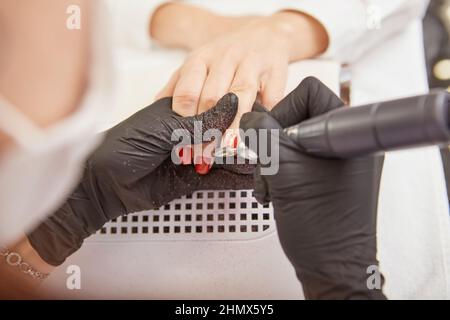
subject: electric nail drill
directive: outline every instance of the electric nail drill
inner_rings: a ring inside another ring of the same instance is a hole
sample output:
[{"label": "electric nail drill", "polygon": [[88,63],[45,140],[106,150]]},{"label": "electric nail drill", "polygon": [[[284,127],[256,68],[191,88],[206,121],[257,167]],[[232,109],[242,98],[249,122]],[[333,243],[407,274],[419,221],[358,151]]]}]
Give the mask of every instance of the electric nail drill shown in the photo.
[{"label": "electric nail drill", "polygon": [[323,157],[342,158],[349,158],[379,153],[394,150],[429,145],[448,144],[450,139],[450,129],[449,94],[444,90],[437,90],[424,95],[388,101],[350,108],[346,107],[340,108],[302,122],[297,125],[284,129],[288,136],[305,149],[307,153]]}]

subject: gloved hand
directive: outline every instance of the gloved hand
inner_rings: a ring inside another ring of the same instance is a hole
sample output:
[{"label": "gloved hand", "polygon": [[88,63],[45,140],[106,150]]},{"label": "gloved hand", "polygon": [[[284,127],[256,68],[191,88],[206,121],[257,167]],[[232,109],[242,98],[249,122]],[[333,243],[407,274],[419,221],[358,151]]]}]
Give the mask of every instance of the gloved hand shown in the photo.
[{"label": "gloved hand", "polygon": [[179,141],[171,141],[172,132],[177,129],[186,129],[194,138],[194,121],[202,121],[202,132],[214,128],[224,132],[232,122],[237,112],[237,97],[231,93],[224,96],[215,107],[206,112],[196,116],[183,118],[171,110],[172,98],[164,98],[145,108],[108,131],[104,141],[90,157],[87,162],[82,180],[74,192],[58,211],[47,219],[28,235],[31,245],[46,262],[52,265],[59,265],[82,245],[84,239],[97,231],[107,222],[122,215],[157,208],[183,195],[189,194],[197,190],[228,189],[248,189],[253,187],[252,177],[248,175],[240,175],[224,169],[214,169],[207,175],[201,176],[196,173],[192,165],[175,165],[170,157],[172,150]]},{"label": "gloved hand", "polygon": [[[295,269],[298,279],[301,281],[306,299],[384,299],[382,290],[369,290],[367,284],[369,266],[378,266],[376,238],[376,219],[378,191],[383,159],[379,157],[373,157],[345,160],[316,158],[307,154],[285,134],[280,130],[344,105],[342,101],[316,78],[307,78],[270,112],[251,112],[244,115],[240,123],[241,129],[268,129],[267,135],[275,135],[279,131],[279,146],[270,146],[274,148],[279,147],[279,172],[275,175],[261,175],[261,163],[258,167],[255,176],[255,195],[258,201],[265,204],[272,201],[281,245]],[[380,283],[384,283],[380,272]]]}]

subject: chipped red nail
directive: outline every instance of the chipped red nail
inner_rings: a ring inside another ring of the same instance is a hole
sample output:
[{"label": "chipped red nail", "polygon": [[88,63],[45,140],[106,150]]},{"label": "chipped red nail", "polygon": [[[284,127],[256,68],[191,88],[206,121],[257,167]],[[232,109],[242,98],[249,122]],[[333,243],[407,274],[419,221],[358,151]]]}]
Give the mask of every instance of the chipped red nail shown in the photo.
[{"label": "chipped red nail", "polygon": [[238,137],[236,136],[234,136],[233,140],[231,141],[233,141],[232,145],[234,149],[236,149],[238,145]]},{"label": "chipped red nail", "polygon": [[192,149],[190,146],[186,146],[182,148],[181,148],[178,153],[179,156],[181,161],[181,164],[186,165],[188,165],[192,163]]},{"label": "chipped red nail", "polygon": [[195,170],[198,174],[203,175],[204,175],[208,174],[212,166],[212,159],[206,158],[207,157],[202,157],[201,162],[195,165]]},{"label": "chipped red nail", "polygon": [[198,174],[203,175],[207,175],[210,170],[210,166],[208,164],[204,163],[200,164],[195,165],[195,170]]}]

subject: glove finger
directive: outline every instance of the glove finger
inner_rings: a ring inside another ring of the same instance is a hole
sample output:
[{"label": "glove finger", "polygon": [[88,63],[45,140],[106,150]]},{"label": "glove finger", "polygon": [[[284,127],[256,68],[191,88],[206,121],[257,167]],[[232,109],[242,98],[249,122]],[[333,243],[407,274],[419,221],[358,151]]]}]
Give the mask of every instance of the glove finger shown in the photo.
[{"label": "glove finger", "polygon": [[259,203],[264,205],[269,204],[271,200],[270,197],[267,181],[265,180],[263,176],[261,176],[260,169],[261,168],[257,167],[254,173],[254,190],[253,195],[255,198]]},{"label": "glove finger", "polygon": [[281,130],[283,129],[276,119],[271,116],[270,113],[253,111],[244,114],[240,122],[240,127],[244,132],[250,129],[256,129],[254,130],[265,129],[274,129]]},{"label": "glove finger", "polygon": [[343,106],[345,104],[332,91],[319,80],[313,77],[308,77],[301,82],[298,87],[294,90],[280,102],[270,111],[270,115],[284,128],[297,124],[307,119],[311,118]]},{"label": "glove finger", "polygon": [[[256,168],[256,164],[253,164],[247,159],[238,158],[238,156],[234,156],[232,164],[227,164],[225,161],[224,164],[216,164],[215,166],[219,168],[222,168],[229,171],[240,174],[252,174]],[[257,102],[255,102],[252,108],[252,111],[257,112],[263,112],[267,113],[268,111],[265,107]],[[239,162],[238,159],[243,160],[243,162]]]},{"label": "glove finger", "polygon": [[271,141],[270,136],[274,133],[279,133],[282,129],[278,122],[267,113],[265,112],[250,112],[243,115],[240,122],[240,129],[241,140],[245,143],[246,147],[255,152],[260,159],[262,152],[268,153],[270,145],[269,141]]},{"label": "glove finger", "polygon": [[374,176],[375,176],[373,189],[376,194],[378,195],[380,186],[382,172],[384,164],[384,161],[385,157],[383,153],[382,155],[374,156]]},{"label": "glove finger", "polygon": [[[256,164],[254,164],[250,163],[250,161],[246,159],[238,158],[238,156],[234,156],[231,164],[227,164],[225,160],[223,164],[215,164],[215,167],[230,171],[239,174],[252,174],[256,168]],[[252,111],[257,112],[263,112],[267,113],[268,111],[264,106],[257,102],[255,102],[252,108]],[[239,162],[238,159],[242,160],[244,162]]]},{"label": "glove finger", "polygon": [[[190,117],[173,116],[167,123],[172,132],[181,128],[180,132],[184,132],[184,137],[188,136],[190,139],[190,144],[197,144],[210,141],[208,136],[204,134],[210,130],[217,130],[221,135],[230,126],[236,115],[238,106],[238,97],[232,93],[228,93],[217,102],[216,106],[201,114]],[[172,141],[171,139],[172,145],[178,144],[178,140]]]},{"label": "glove finger", "polygon": [[266,107],[261,104],[257,102],[255,102],[252,108],[252,111],[257,112],[267,112],[269,111]]},{"label": "glove finger", "polygon": [[240,124],[242,130],[240,132],[241,138],[249,149],[256,153],[258,157],[258,163],[260,167],[262,175],[266,176],[276,174],[280,163],[295,161],[298,157],[299,153],[303,153],[305,151],[284,133],[280,124],[269,113],[257,112],[245,113],[242,118]]}]

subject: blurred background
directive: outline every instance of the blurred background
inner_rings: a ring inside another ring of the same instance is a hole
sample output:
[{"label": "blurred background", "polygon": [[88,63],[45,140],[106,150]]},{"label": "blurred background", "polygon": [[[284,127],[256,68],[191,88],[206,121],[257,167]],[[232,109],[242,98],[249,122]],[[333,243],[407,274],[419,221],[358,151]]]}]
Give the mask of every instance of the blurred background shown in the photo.
[{"label": "blurred background", "polygon": [[446,88],[450,93],[450,6],[450,0],[432,0],[428,9],[428,11],[424,19],[424,45],[427,62],[427,66],[430,88]]},{"label": "blurred background", "polygon": [[[430,88],[446,88],[450,93],[450,0],[431,0],[427,13],[424,19],[424,43],[428,76],[429,84]],[[450,200],[450,146],[441,150],[442,155],[447,185],[447,192]]]}]

